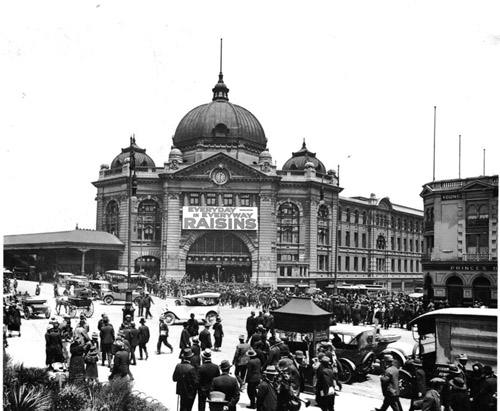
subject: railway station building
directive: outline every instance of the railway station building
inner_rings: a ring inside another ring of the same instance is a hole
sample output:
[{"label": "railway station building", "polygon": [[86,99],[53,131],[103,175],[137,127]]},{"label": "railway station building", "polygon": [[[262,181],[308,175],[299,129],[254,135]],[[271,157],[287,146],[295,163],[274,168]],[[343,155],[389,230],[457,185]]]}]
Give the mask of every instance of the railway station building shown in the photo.
[{"label": "railway station building", "polygon": [[[126,270],[129,262],[129,217],[130,221],[130,254],[134,271],[143,270],[147,275],[177,279],[186,278],[214,281],[249,281],[278,288],[328,286],[337,278],[338,283],[378,284],[393,290],[412,290],[422,283],[423,211],[391,203],[390,198],[362,197],[350,198],[339,196],[342,191],[334,166],[326,167],[306,141],[297,141],[297,149],[279,169],[267,147],[267,138],[260,122],[250,111],[230,101],[228,89],[220,72],[218,82],[212,90],[212,101],[195,107],[181,119],[175,131],[169,156],[162,164],[157,164],[134,138],[111,162],[100,167],[98,180],[93,183],[97,190],[96,230],[114,234],[126,247],[119,253],[117,269]],[[128,189],[132,183],[134,187],[133,197]]]}]

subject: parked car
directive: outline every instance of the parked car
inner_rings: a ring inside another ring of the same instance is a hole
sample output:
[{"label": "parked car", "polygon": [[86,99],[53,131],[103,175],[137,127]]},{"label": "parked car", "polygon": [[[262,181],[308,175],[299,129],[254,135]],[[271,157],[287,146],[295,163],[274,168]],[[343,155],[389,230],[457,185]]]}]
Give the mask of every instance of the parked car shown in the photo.
[{"label": "parked car", "polygon": [[[102,294],[102,301],[107,305],[111,305],[115,301],[126,301],[126,297],[127,289],[121,288],[114,284],[110,285],[110,289],[106,292]],[[142,291],[142,288],[138,289],[132,290],[132,300],[134,304],[138,305],[139,298],[141,297],[140,291]]]},{"label": "parked car", "polygon": [[412,357],[414,348],[414,344],[400,341],[401,335],[393,333],[377,328],[375,336],[377,343],[377,347],[375,350],[375,357],[378,362],[373,366],[377,370],[383,359],[384,355],[389,354],[393,356],[394,360],[394,365],[399,368],[403,366],[410,357]]},{"label": "parked car", "polygon": [[208,292],[204,293],[188,295],[174,301],[174,305],[167,305],[162,315],[166,323],[170,325],[183,322],[189,320],[191,314],[194,314],[196,319],[203,322],[213,323],[219,314],[220,312],[220,293],[215,293]]},{"label": "parked car", "polygon": [[341,383],[349,383],[356,376],[363,377],[371,371],[375,358],[375,351],[377,347],[376,330],[374,327],[366,326],[356,326],[348,324],[338,324],[329,327],[330,339],[336,350],[336,354],[339,364],[338,376]]}]

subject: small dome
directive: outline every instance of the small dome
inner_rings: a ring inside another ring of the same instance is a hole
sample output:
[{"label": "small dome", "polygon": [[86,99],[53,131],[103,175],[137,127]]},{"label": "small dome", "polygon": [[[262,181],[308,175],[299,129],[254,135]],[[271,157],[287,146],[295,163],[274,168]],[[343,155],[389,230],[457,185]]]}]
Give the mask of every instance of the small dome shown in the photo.
[{"label": "small dome", "polygon": [[264,162],[272,163],[272,157],[270,153],[267,148],[259,154],[259,162],[263,163]]},{"label": "small dome", "polygon": [[[156,167],[154,162],[149,155],[146,154],[146,149],[143,149],[137,146],[134,137],[132,145],[134,151],[135,163],[136,167]],[[124,163],[128,162],[130,158],[130,146],[126,147],[127,148],[122,148],[122,152],[117,156],[114,159],[111,164],[111,169],[120,168],[122,167]]]},{"label": "small dome", "polygon": [[316,158],[316,153],[313,153],[308,150],[304,141],[301,149],[297,152],[292,153],[292,157],[284,163],[282,170],[287,171],[304,170],[312,165],[316,172],[322,174],[326,174],[326,168],[320,160]]},{"label": "small dome", "polygon": [[183,161],[183,155],[181,151],[174,146],[172,146],[169,155],[169,161],[176,160],[180,163],[184,162]]}]

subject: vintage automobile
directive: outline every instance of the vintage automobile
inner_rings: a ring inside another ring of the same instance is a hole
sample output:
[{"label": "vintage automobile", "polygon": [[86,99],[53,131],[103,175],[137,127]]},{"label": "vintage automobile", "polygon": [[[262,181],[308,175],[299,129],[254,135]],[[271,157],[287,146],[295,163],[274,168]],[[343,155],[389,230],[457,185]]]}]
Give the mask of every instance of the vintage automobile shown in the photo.
[{"label": "vintage automobile", "polygon": [[355,376],[360,377],[364,377],[371,371],[375,358],[375,351],[377,347],[376,330],[374,327],[366,326],[356,326],[348,324],[338,324],[329,327],[330,339],[336,349],[336,353],[339,364],[338,376],[341,383],[349,383]]},{"label": "vintage automobile", "polygon": [[111,285],[108,281],[102,280],[90,280],[89,282],[90,286],[95,294],[96,294],[96,298],[101,299],[107,294],[112,291],[111,290]]},{"label": "vintage automobile", "polygon": [[46,318],[50,318],[51,312],[51,308],[47,303],[46,299],[36,296],[23,295],[20,299],[24,316],[25,319],[29,319],[35,316],[42,315]]},{"label": "vintage automobile", "polygon": [[[109,291],[102,294],[102,300],[106,305],[110,305],[114,303],[114,301],[125,301],[126,297],[127,289],[119,287],[115,284],[111,284]],[[132,300],[134,304],[138,305],[139,299],[141,296],[140,292],[142,291],[142,287],[137,289],[132,290]]]},{"label": "vintage automobile", "polygon": [[394,360],[394,365],[399,368],[403,366],[406,362],[413,354],[414,344],[400,341],[401,335],[377,328],[375,336],[377,343],[377,347],[375,350],[375,356],[377,361],[374,365],[374,367],[377,372],[384,356],[384,355],[389,354],[393,356]]},{"label": "vintage automobile", "polygon": [[206,292],[205,293],[186,295],[180,299],[175,300],[174,305],[167,305],[162,315],[167,325],[181,323],[190,319],[190,315],[194,314],[196,319],[203,322],[214,323],[220,312],[219,300],[220,298],[220,293]]}]

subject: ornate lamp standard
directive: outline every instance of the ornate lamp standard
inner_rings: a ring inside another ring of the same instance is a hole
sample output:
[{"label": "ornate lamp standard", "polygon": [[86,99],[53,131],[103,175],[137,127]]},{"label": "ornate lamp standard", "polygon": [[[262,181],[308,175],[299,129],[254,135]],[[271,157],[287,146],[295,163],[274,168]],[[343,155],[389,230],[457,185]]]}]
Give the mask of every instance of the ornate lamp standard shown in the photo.
[{"label": "ornate lamp standard", "polygon": [[135,154],[134,149],[135,139],[135,135],[130,136],[130,160],[129,165],[128,204],[128,269],[126,299],[125,305],[132,303],[131,276],[132,247],[132,197],[136,196],[137,188],[137,178],[135,170]]},{"label": "ornate lamp standard", "polygon": [[334,280],[334,292],[333,290],[334,295],[338,295],[337,279],[338,273],[338,252],[339,230],[339,218],[338,214],[339,210],[339,204],[340,184],[340,180],[339,171],[340,167],[338,164],[337,175],[337,194],[336,201],[337,217],[337,221],[335,225],[336,233],[335,251]]}]

